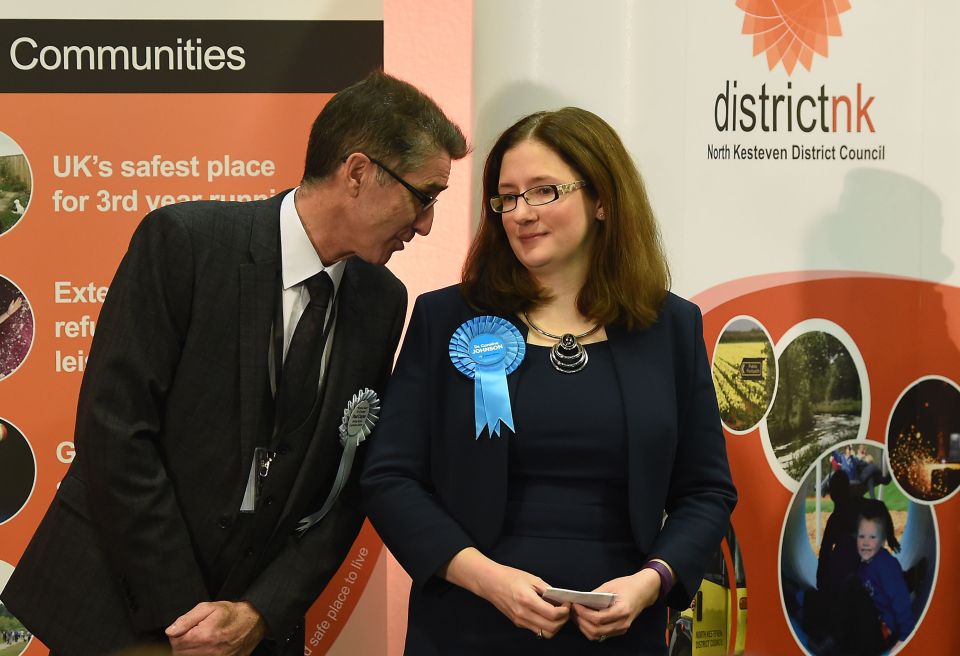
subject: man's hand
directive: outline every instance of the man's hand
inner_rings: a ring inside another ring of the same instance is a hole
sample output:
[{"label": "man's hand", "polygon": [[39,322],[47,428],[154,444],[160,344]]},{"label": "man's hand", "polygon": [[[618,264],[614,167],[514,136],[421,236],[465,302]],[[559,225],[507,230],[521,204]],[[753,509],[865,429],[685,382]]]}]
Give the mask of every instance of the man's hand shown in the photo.
[{"label": "man's hand", "polygon": [[266,630],[266,625],[259,613],[247,602],[214,601],[201,603],[180,617],[165,630],[175,656],[182,654],[186,656],[248,656],[262,639]]}]

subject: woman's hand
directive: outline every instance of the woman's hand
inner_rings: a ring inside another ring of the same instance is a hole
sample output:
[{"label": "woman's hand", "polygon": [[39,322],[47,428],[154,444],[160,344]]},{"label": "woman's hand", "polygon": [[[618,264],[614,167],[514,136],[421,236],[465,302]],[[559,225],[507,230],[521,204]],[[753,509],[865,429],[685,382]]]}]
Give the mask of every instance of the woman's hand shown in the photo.
[{"label": "woman's hand", "polygon": [[617,599],[607,609],[597,610],[574,603],[573,608],[576,622],[581,631],[588,639],[601,641],[607,638],[624,634],[641,611],[654,604],[660,592],[660,578],[656,571],[651,569],[644,569],[634,575],[614,579],[596,588],[595,592],[617,593]]},{"label": "woman's hand", "polygon": [[467,589],[491,603],[518,627],[529,630],[539,637],[552,638],[569,619],[570,604],[555,606],[540,596],[549,585],[540,578],[522,570],[502,565],[486,557],[473,547],[460,551],[448,564],[442,574],[449,581]]},{"label": "woman's hand", "polygon": [[528,629],[543,638],[552,638],[569,619],[570,603],[555,606],[540,596],[549,586],[542,579],[527,572],[507,566],[497,565],[498,571],[478,581],[480,595],[492,604],[518,627]]}]

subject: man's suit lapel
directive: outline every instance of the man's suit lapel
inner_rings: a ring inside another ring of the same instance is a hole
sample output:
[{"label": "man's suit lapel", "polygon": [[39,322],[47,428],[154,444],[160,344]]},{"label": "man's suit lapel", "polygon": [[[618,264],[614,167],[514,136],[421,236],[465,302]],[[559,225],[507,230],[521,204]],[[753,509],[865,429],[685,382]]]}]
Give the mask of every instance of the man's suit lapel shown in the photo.
[{"label": "man's suit lapel", "polygon": [[328,494],[342,451],[336,431],[330,429],[339,425],[347,400],[359,390],[359,380],[373,380],[360,369],[369,362],[368,357],[372,345],[383,341],[383,336],[371,330],[373,323],[364,317],[364,309],[372,307],[376,299],[362,298],[357,279],[357,271],[351,261],[347,261],[337,298],[337,316],[329,360],[324,377],[320,411],[314,434],[288,498],[279,526],[283,526],[289,513],[301,505],[304,498],[312,500],[317,510]]},{"label": "man's suit lapel", "polygon": [[241,360],[240,375],[240,418],[241,480],[246,481],[251,465],[254,448],[258,445],[258,431],[263,426],[264,396],[269,394],[268,352],[279,284],[279,211],[282,194],[264,202],[250,204],[251,212],[250,254],[252,262],[240,265],[239,334],[240,338],[239,351]]}]

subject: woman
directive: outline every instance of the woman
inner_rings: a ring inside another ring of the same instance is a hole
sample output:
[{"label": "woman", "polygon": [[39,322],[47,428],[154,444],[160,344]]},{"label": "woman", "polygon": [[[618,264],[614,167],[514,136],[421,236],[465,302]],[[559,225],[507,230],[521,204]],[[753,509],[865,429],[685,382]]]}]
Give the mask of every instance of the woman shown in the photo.
[{"label": "woman", "polygon": [[[464,267],[462,283],[418,298],[362,478],[369,515],[389,548],[413,578],[406,648],[408,654],[577,653],[600,646],[607,653],[664,654],[665,604],[684,609],[697,589],[706,563],[725,532],[735,501],[697,307],[668,293],[669,277],[657,229],[639,174],[615,132],[597,116],[578,108],[526,116],[506,131],[495,144],[485,164],[483,219]],[[549,587],[616,593],[616,602],[601,611],[572,603],[553,604],[540,596]],[[482,358],[502,351],[513,359],[487,365]]]}]

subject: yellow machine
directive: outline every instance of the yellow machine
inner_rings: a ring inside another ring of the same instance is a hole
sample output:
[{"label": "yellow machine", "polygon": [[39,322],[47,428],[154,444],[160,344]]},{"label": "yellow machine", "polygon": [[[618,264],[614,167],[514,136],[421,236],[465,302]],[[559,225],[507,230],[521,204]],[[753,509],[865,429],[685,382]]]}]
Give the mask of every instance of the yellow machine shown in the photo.
[{"label": "yellow machine", "polygon": [[689,608],[679,613],[672,610],[668,629],[670,656],[738,656],[744,654],[746,633],[747,595],[746,582],[740,550],[731,526],[727,536],[710,561],[702,583]]}]

